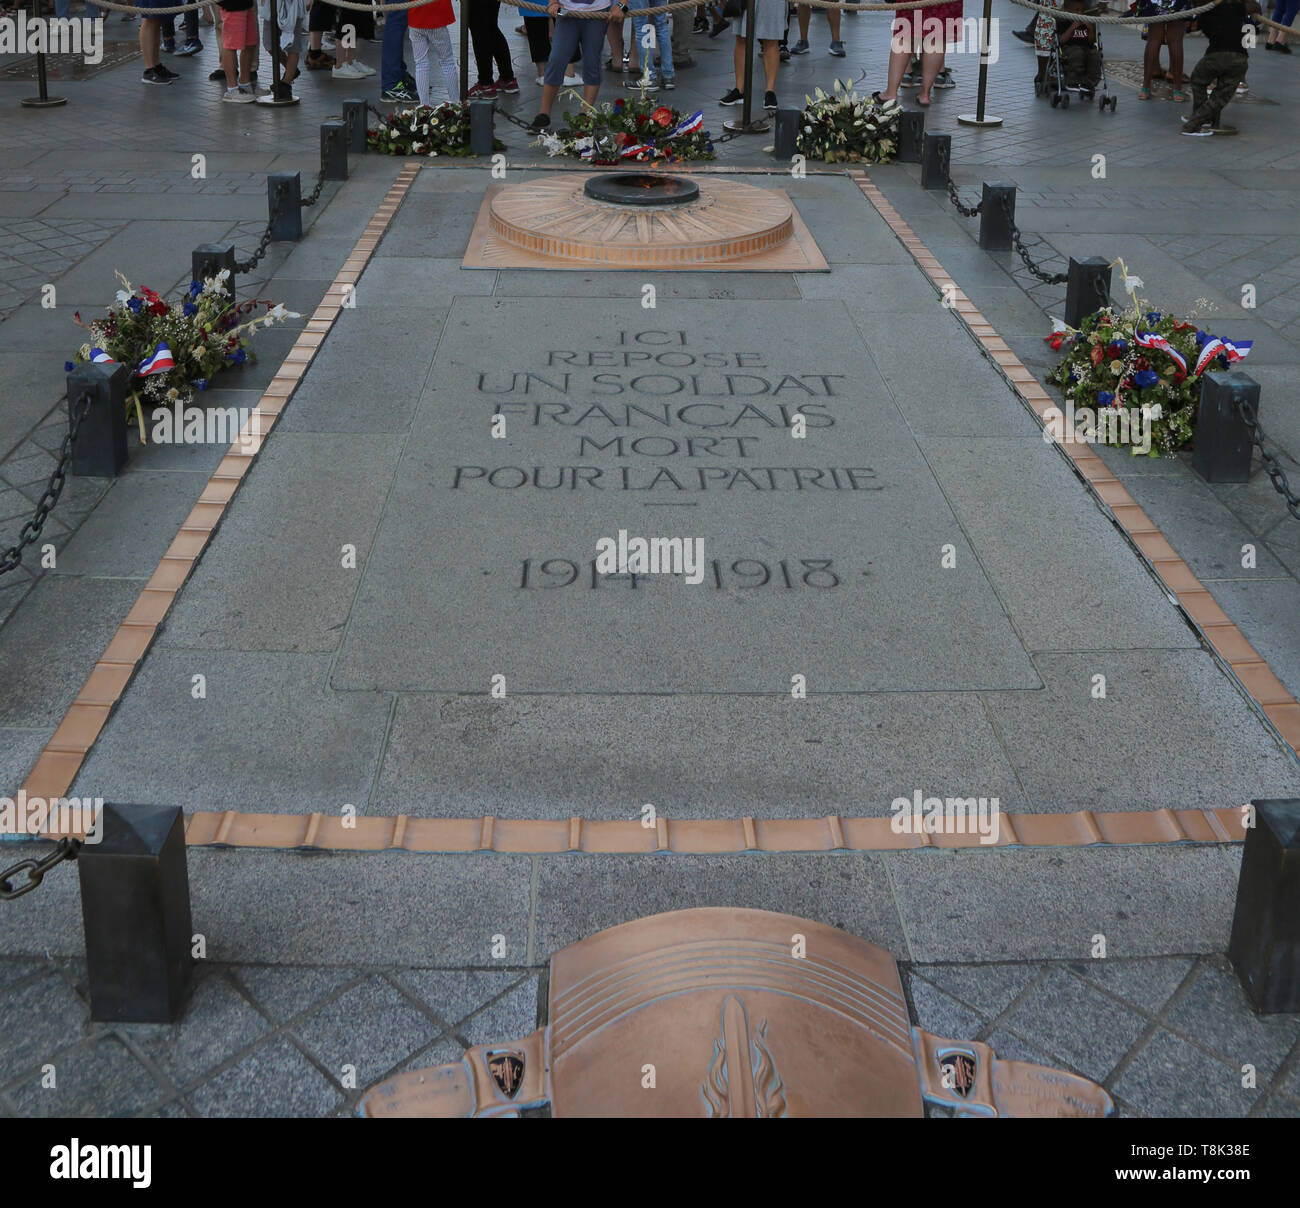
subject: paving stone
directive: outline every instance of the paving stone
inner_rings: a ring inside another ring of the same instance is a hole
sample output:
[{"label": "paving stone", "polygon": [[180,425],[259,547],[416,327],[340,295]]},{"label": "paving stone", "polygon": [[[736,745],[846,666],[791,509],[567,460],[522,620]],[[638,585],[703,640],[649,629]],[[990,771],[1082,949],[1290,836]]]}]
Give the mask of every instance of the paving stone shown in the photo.
[{"label": "paving stone", "polygon": [[36,730],[0,729],[0,797],[14,797],[41,751],[53,732],[53,726]]},{"label": "paving stone", "polygon": [[[90,1024],[88,1008],[57,972],[52,971],[45,976],[19,982],[4,989],[0,994],[7,1026],[0,1034],[0,1081],[7,1082],[54,1058],[64,1048],[94,1034],[100,1028]],[[8,845],[4,854],[8,861]]]},{"label": "paving stone", "polygon": [[343,1102],[343,1096],[288,1039],[277,1037],[256,1049],[237,1064],[191,1091],[188,1097],[200,1117],[319,1117],[329,1114]]},{"label": "paving stone", "polygon": [[134,1115],[168,1093],[170,1089],[158,1082],[117,1037],[103,1036],[60,1055],[54,1063],[55,1087],[42,1087],[40,1075],[10,1091],[21,1116],[29,1118],[79,1117],[96,1118]]},{"label": "paving stone", "polygon": [[[329,660],[326,655],[155,648],[142,666],[131,689],[110,720],[74,783],[90,795],[116,800],[165,802],[205,810],[248,807],[251,802],[274,802],[273,812],[340,812],[346,803],[361,807],[369,793],[388,717],[388,702],[376,694],[338,694],[325,692]],[[188,753],[181,763],[153,742],[159,716],[168,716],[169,740]],[[207,699],[193,699],[192,676],[205,675]],[[246,643],[256,647],[256,634]]]},{"label": "paving stone", "polygon": [[1099,1082],[1103,1081],[1146,1027],[1146,1020],[1093,990],[1086,983],[1057,967],[1049,971],[1044,979],[1034,986],[1005,1021],[1006,1027],[1051,1052],[1061,1054],[1074,1069]]},{"label": "paving stone", "polygon": [[1153,1013],[1158,1013],[1182,983],[1194,963],[1191,957],[1172,957],[1152,960],[1096,959],[1070,966],[1077,972],[1081,970],[1087,979],[1144,1010]]},{"label": "paving stone", "polygon": [[987,1021],[917,975],[908,978],[908,987],[914,1011],[914,1024],[939,1036],[954,1039],[974,1039]]},{"label": "paving stone", "polygon": [[1297,581],[1288,577],[1259,582],[1241,581],[1230,582],[1220,581],[1209,585],[1216,601],[1229,615],[1293,696],[1300,697],[1300,610],[1297,606]]},{"label": "paving stone", "polygon": [[[968,694],[885,694],[814,697],[793,714],[785,701],[747,696],[512,696],[503,700],[413,693],[399,696],[375,798],[412,815],[453,816],[632,818],[650,801],[665,818],[762,817],[886,816],[896,798],[916,791],[997,797],[1003,811],[1027,807],[978,702]],[[952,736],[939,747],[928,740],[935,732]]]},{"label": "paving stone", "polygon": [[538,979],[535,975],[529,977],[497,1001],[457,1027],[456,1034],[470,1045],[521,1039],[531,1034],[538,1027]]},{"label": "paving stone", "polygon": [[[460,268],[460,258],[449,259],[376,257],[371,260],[356,285],[356,310],[408,311],[413,306],[423,309],[444,309],[455,295],[485,295],[493,293],[499,274],[494,271],[477,271]],[[510,293],[526,293],[525,282],[535,279],[538,291],[547,297],[557,275],[550,272],[516,272],[505,275],[515,284]],[[622,274],[579,274],[594,289],[600,284],[594,279]]]},{"label": "paving stone", "polygon": [[407,1055],[431,1041],[441,1030],[439,1026],[415,1008],[383,978],[372,977],[297,1023],[294,1033],[336,1080],[343,1080],[347,1066],[354,1066],[357,1088],[367,1085],[398,1065]]},{"label": "paving stone", "polygon": [[944,990],[949,994],[989,1018],[999,1015],[1032,980],[1039,973],[1039,967],[1031,964],[992,964],[988,965],[918,965],[913,968],[914,973]]},{"label": "paving stone", "polygon": [[[5,667],[5,691],[0,697],[0,726],[30,728],[56,727],[138,594],[141,584],[125,581],[47,576],[34,587],[25,607],[0,630],[0,661]],[[57,644],[48,642],[48,635],[58,632]]]},{"label": "paving stone", "polygon": [[830,858],[797,854],[756,854],[725,856],[631,856],[539,857],[534,961],[545,961],[560,948],[610,926],[660,912],[706,906],[760,909],[813,919],[840,928],[891,951],[900,960],[908,956],[880,856],[842,853]]},{"label": "paving stone", "polygon": [[1254,1013],[1236,976],[1224,958],[1217,957],[1203,964],[1191,986],[1166,1014],[1167,1026],[1199,1041],[1236,1066],[1250,1064],[1256,1066],[1261,1083],[1272,1075],[1300,1038],[1300,1015],[1259,1016]]},{"label": "paving stone", "polygon": [[[457,1025],[520,980],[520,971],[435,970],[407,969],[395,975],[398,981],[426,1003],[436,1015],[450,1025]],[[536,985],[534,980],[533,989],[536,998]]]},{"label": "paving stone", "polygon": [[[1046,686],[1042,693],[988,693],[989,709],[1026,789],[1038,808],[1111,810],[1141,808],[1217,808],[1263,796],[1294,796],[1300,785],[1300,770],[1265,730],[1233,684],[1205,652],[1166,649],[1116,653],[1100,649],[1090,654],[1037,654],[1033,658]],[[1106,697],[1094,699],[1091,694],[1094,675],[1105,675]]]},{"label": "paving stone", "polygon": [[1142,1048],[1115,1083],[1115,1091],[1147,1115],[1159,1117],[1196,1118],[1245,1116],[1260,1094],[1259,1090],[1242,1089],[1240,1071],[1205,1053],[1199,1048],[1163,1029],[1159,1029]]},{"label": "paving stone", "polygon": [[288,1021],[354,978],[357,974],[346,969],[261,966],[236,966],[232,971],[234,976],[260,1007],[279,1023]]},{"label": "paving stone", "polygon": [[[222,539],[205,553],[168,620],[164,645],[191,649],[320,652],[336,649],[366,565],[400,443],[391,436],[277,432],[230,506],[222,528]],[[357,567],[343,567],[344,545],[354,545]],[[321,701],[326,710],[335,710],[341,702]]]},{"label": "paving stone", "polygon": [[218,969],[200,966],[196,972],[194,988],[183,1015],[175,1024],[131,1025],[126,1029],[143,1052],[167,1072],[178,1087],[183,1087],[253,1043],[269,1031],[269,1025]]},{"label": "paving stone", "polygon": [[[1022,440],[988,439],[930,439],[925,444],[927,459],[966,532],[971,536],[980,561],[1030,650],[1197,648],[1198,639],[1054,449],[1039,437]],[[1122,627],[1103,623],[1100,618],[1124,617]],[[995,496],[999,506],[988,507]]]},{"label": "paving stone", "polygon": [[1109,848],[1005,849],[960,853],[927,852],[892,853],[884,857],[907,933],[911,959],[924,963],[999,961],[1087,958],[1095,933],[1105,933],[1111,957],[1152,956],[1227,949],[1236,881],[1213,847],[1134,846]]}]

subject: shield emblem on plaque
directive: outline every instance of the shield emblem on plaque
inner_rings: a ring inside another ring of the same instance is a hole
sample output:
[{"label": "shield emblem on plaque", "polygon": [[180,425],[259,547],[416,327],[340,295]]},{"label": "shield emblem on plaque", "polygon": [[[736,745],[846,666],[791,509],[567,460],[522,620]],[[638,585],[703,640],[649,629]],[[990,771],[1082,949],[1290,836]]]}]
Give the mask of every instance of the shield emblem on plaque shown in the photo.
[{"label": "shield emblem on plaque", "polygon": [[370,1089],[359,1104],[358,1114],[368,1118],[501,1116],[548,1104],[554,1116],[749,1118],[808,1117],[921,1117],[925,1100],[978,1116],[1106,1116],[1114,1110],[1105,1090],[1075,1074],[1026,1063],[1000,1061],[983,1043],[937,1037],[912,1025],[896,962],[888,951],[837,929],[794,916],[744,909],[702,908],[650,916],[602,931],[555,953],[551,960],[547,1025],[520,1042],[472,1047],[459,1063],[400,1075]]}]

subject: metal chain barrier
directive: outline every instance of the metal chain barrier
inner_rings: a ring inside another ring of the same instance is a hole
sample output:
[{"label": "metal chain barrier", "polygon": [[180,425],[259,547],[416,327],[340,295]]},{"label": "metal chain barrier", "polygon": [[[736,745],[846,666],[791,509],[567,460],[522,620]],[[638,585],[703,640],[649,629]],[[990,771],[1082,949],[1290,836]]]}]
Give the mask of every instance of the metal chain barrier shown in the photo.
[{"label": "metal chain barrier", "polygon": [[1015,249],[1032,275],[1045,284],[1063,284],[1068,280],[1068,274],[1063,272],[1048,273],[1034,263],[1022,239],[1021,233],[1012,216],[1009,198],[1003,197],[1001,202],[1004,216],[1007,222]]},{"label": "metal chain barrier", "polygon": [[73,409],[69,429],[63,440],[57,464],[42,495],[32,518],[24,525],[18,543],[0,555],[0,575],[13,571],[21,564],[24,550],[38,540],[48,515],[58,501],[64,487],[71,462],[73,446],[80,426],[89,410],[93,396],[87,391],[81,397]]},{"label": "metal chain barrier", "polygon": [[266,226],[255,250],[247,260],[235,262],[235,272],[239,274],[249,274],[265,255],[270,242],[274,225],[280,216],[281,212],[283,188],[276,191],[276,198]]},{"label": "metal chain barrier", "polygon": [[1258,450],[1265,469],[1275,490],[1284,498],[1287,508],[1292,517],[1300,520],[1300,497],[1292,491],[1289,481],[1276,456],[1265,447],[1266,436],[1259,423],[1254,407],[1246,399],[1237,399],[1237,410],[1243,422],[1247,427]]},{"label": "metal chain barrier", "polygon": [[962,203],[956,191],[956,187],[950,176],[950,149],[949,144],[941,142],[936,150],[937,157],[942,174],[947,181],[947,190],[949,198],[958,211],[968,218],[977,217],[982,211],[982,201],[971,208]]},{"label": "metal chain barrier", "polygon": [[[20,897],[38,887],[47,872],[61,862],[75,860],[82,845],[80,840],[63,838],[56,843],[53,852],[39,860],[29,859],[18,862],[0,873],[0,901],[8,901]],[[28,874],[25,882],[15,888],[11,879],[24,870]]]}]

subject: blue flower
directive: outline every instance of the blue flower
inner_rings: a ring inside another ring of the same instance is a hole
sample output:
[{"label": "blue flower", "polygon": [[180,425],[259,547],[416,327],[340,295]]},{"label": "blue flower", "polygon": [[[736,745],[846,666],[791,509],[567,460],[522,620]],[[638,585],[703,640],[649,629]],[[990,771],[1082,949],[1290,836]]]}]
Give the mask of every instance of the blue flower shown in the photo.
[{"label": "blue flower", "polygon": [[1105,391],[1100,391],[1098,397],[1098,406],[1107,407],[1111,406],[1114,400],[1115,396],[1113,392]]},{"label": "blue flower", "polygon": [[1147,320],[1153,324],[1157,323],[1162,319],[1162,312],[1148,312],[1146,316]]},{"label": "blue flower", "polygon": [[132,297],[127,300],[127,305],[133,314],[139,314],[142,307],[142,301],[136,297]]},{"label": "blue flower", "polygon": [[1145,388],[1155,385],[1159,380],[1158,374],[1151,370],[1143,370],[1136,373],[1133,379],[1135,384],[1140,388]]},{"label": "blue flower", "polygon": [[198,312],[198,308],[192,301],[185,301],[182,308],[184,317],[190,317]]},{"label": "blue flower", "polygon": [[1202,346],[1211,338],[1207,332],[1198,330],[1195,337],[1196,343],[1198,347]]},{"label": "blue flower", "polygon": [[196,297],[201,291],[203,287],[201,282],[196,280],[192,280],[189,292],[189,297],[192,299]]},{"label": "blue flower", "polygon": [[1073,368],[1069,372],[1068,376],[1068,380],[1072,382],[1076,382],[1079,380]]},{"label": "blue flower", "polygon": [[72,372],[75,367],[73,362],[69,361],[65,361],[64,368],[64,372]]},{"label": "blue flower", "polygon": [[247,353],[241,348],[232,353],[229,359],[236,365],[243,365],[247,359]]},{"label": "blue flower", "polygon": [[1123,353],[1127,348],[1127,342],[1123,339],[1117,339],[1112,342],[1111,348]]},{"label": "blue flower", "polygon": [[192,384],[197,390],[202,391],[208,388],[208,380],[200,378],[195,380]]}]

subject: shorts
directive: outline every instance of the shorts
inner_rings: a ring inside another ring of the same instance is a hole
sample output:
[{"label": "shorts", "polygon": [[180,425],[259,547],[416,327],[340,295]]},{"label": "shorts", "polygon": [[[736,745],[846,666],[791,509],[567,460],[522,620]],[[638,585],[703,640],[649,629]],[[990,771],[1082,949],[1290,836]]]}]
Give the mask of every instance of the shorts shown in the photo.
[{"label": "shorts", "polygon": [[258,46],[258,35],[256,11],[253,7],[246,10],[234,11],[220,10],[222,41],[225,48],[236,50],[251,48]]},{"label": "shorts", "polygon": [[[306,39],[301,21],[295,23],[292,31],[281,27],[280,31],[280,48],[287,53],[301,56],[304,50]],[[276,53],[273,43],[272,26],[268,19],[262,23],[262,44],[270,54]]]}]

